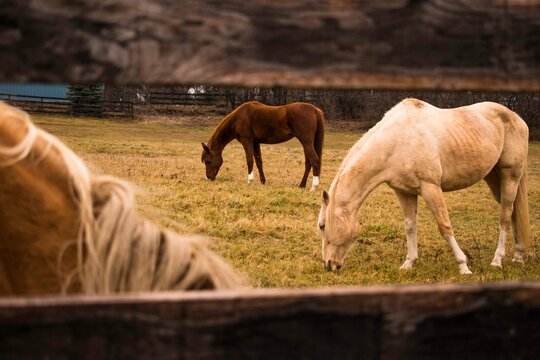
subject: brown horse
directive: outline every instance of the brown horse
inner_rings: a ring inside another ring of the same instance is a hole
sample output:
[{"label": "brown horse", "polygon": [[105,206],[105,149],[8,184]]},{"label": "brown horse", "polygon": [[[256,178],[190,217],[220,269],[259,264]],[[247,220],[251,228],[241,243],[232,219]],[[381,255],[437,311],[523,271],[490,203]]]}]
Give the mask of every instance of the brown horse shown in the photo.
[{"label": "brown horse", "polygon": [[236,287],[240,284],[233,270],[220,258],[212,253],[195,237],[181,236],[156,226],[136,215],[133,193],[129,185],[113,177],[92,174],[81,160],[59,140],[34,126],[26,113],[0,102],[0,201],[0,295],[48,294],[61,292],[94,294],[100,293],[152,291],[179,289],[220,289]]},{"label": "brown horse", "polygon": [[222,153],[225,146],[234,139],[238,140],[242,145],[245,151],[248,170],[248,182],[250,183],[254,180],[253,167],[253,156],[259,172],[261,184],[265,184],[266,180],[263,169],[260,144],[274,144],[284,142],[296,137],[303,146],[305,158],[305,171],[299,187],[305,187],[311,167],[313,167],[313,174],[312,191],[318,186],[321,164],[324,135],[324,116],[321,110],[310,104],[297,102],[282,106],[270,106],[257,102],[247,102],[240,106],[221,121],[212,135],[207,145],[202,143],[203,150],[201,160],[206,165],[206,178],[214,181],[223,162]]}]

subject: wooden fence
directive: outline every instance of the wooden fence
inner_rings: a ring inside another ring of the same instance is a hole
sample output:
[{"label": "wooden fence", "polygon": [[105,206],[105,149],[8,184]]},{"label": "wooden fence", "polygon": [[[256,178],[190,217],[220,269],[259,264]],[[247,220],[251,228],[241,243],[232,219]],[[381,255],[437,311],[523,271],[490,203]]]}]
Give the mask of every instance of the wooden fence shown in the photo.
[{"label": "wooden fence", "polygon": [[257,290],[237,292],[179,292],[113,296],[28,298],[0,299],[0,358],[7,359],[120,359],[411,359],[536,359],[540,357],[540,283],[495,283],[479,285],[438,285],[426,286],[313,289],[303,290]]},{"label": "wooden fence", "polygon": [[227,95],[222,93],[197,93],[193,94],[185,93],[163,92],[150,92],[146,100],[146,104],[159,105],[215,105],[219,103],[227,103]]},{"label": "wooden fence", "polygon": [[0,100],[1,100],[30,112],[77,115],[87,116],[108,117],[124,117],[134,118],[134,107],[132,102],[116,101],[106,101],[102,100],[90,101],[85,100],[79,101],[73,101],[63,98],[22,95],[0,93]]},{"label": "wooden fence", "polygon": [[[540,91],[540,2],[533,0],[312,1],[308,0],[267,1],[161,0],[111,0],[106,2],[57,0],[31,1],[6,0],[1,4],[0,80],[78,83],[187,84],[342,88]],[[385,287],[252,291],[236,293],[175,293],[132,296],[91,297],[52,297],[0,300],[0,358],[184,358],[188,359],[225,358],[358,358],[373,359],[496,358],[533,359],[540,357],[540,283],[500,283],[467,285],[431,285],[423,287]]]}]

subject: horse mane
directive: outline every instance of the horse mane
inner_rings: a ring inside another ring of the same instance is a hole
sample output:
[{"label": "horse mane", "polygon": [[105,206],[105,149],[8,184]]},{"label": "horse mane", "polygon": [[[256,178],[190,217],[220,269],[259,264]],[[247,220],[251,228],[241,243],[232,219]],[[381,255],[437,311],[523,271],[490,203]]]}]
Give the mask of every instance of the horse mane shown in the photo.
[{"label": "horse mane", "polygon": [[[239,111],[243,111],[246,105],[251,103],[245,103],[241,105],[234,110],[222,119],[218,124],[216,128],[212,134],[208,142],[207,146],[211,149],[213,149],[213,145],[219,137],[224,135],[224,130],[229,126],[232,121],[236,116]],[[223,143],[226,139],[222,141]]]},{"label": "horse mane", "polygon": [[[20,130],[27,132],[20,141],[14,145],[0,141],[0,166],[8,166],[16,163],[29,156],[37,139],[43,139],[47,144],[47,149],[40,159],[58,154],[69,175],[69,180],[71,196],[77,207],[79,228],[75,243],[77,250],[77,266],[64,282],[63,293],[74,285],[87,294],[102,294],[118,292],[158,291],[162,290],[223,289],[240,287],[240,280],[229,265],[219,257],[208,250],[199,237],[193,236],[182,236],[165,229],[161,229],[136,214],[134,194],[129,184],[113,177],[91,174],[82,160],[58,139],[35,126],[26,113],[0,102],[0,111],[8,117],[15,117],[23,121],[24,127]],[[66,239],[66,248],[71,240]]]}]

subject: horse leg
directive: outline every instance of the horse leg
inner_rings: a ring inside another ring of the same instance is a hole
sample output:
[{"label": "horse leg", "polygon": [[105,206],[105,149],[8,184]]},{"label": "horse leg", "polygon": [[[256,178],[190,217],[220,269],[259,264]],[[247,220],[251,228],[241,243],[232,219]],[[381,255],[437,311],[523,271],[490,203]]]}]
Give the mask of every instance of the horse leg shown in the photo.
[{"label": "horse leg", "polygon": [[457,262],[458,262],[459,268],[461,274],[472,274],[467,265],[467,258],[459,246],[455,238],[449,217],[447,208],[441,188],[437,185],[428,183],[422,183],[420,191],[422,196],[437,222],[440,233],[447,241],[451,247]]},{"label": "horse leg", "polygon": [[241,145],[242,144],[245,151],[247,164],[248,172],[248,183],[250,184],[254,181],[253,164],[254,161],[253,156],[254,151],[253,146],[253,142],[251,141],[246,141],[245,140],[241,141]]},{"label": "horse leg", "polygon": [[305,187],[307,181],[307,177],[309,173],[308,162],[313,168],[313,177],[312,186],[310,191],[314,191],[319,184],[320,166],[320,160],[314,148],[312,143],[306,144],[302,143],[304,150],[305,157],[306,161],[306,169],[300,187]]},{"label": "horse leg", "polygon": [[[493,258],[491,265],[502,268],[502,260],[505,255],[505,245],[508,231],[511,227],[514,204],[519,184],[519,178],[511,173],[512,169],[500,169],[500,200],[501,208],[499,225],[500,227],[500,231],[498,245]],[[517,237],[516,240],[516,261],[522,261],[522,253],[523,247],[520,247],[521,243]],[[515,237],[517,234],[514,224],[513,228]]]},{"label": "horse leg", "polygon": [[400,268],[402,270],[411,269],[418,258],[417,243],[417,202],[418,196],[406,194],[395,190],[395,192],[399,200],[404,212],[405,222],[405,226],[407,241],[407,256],[405,261]]},{"label": "horse leg", "polygon": [[254,141],[253,145],[255,161],[258,169],[260,178],[260,182],[265,185],[266,180],[263,169],[262,156],[261,154],[260,143]]},{"label": "horse leg", "polygon": [[299,187],[303,188],[306,186],[307,180],[308,177],[311,169],[311,163],[308,158],[304,150],[305,160],[305,171],[300,184]]}]

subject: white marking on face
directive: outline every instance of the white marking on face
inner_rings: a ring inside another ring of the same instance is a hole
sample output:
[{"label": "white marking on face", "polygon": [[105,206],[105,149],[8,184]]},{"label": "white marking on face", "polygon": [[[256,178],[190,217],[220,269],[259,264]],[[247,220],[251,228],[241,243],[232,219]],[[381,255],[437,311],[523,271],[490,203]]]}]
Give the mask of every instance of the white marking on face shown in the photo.
[{"label": "white marking on face", "polygon": [[253,172],[252,172],[248,174],[248,181],[249,183],[253,182],[255,177]]}]

